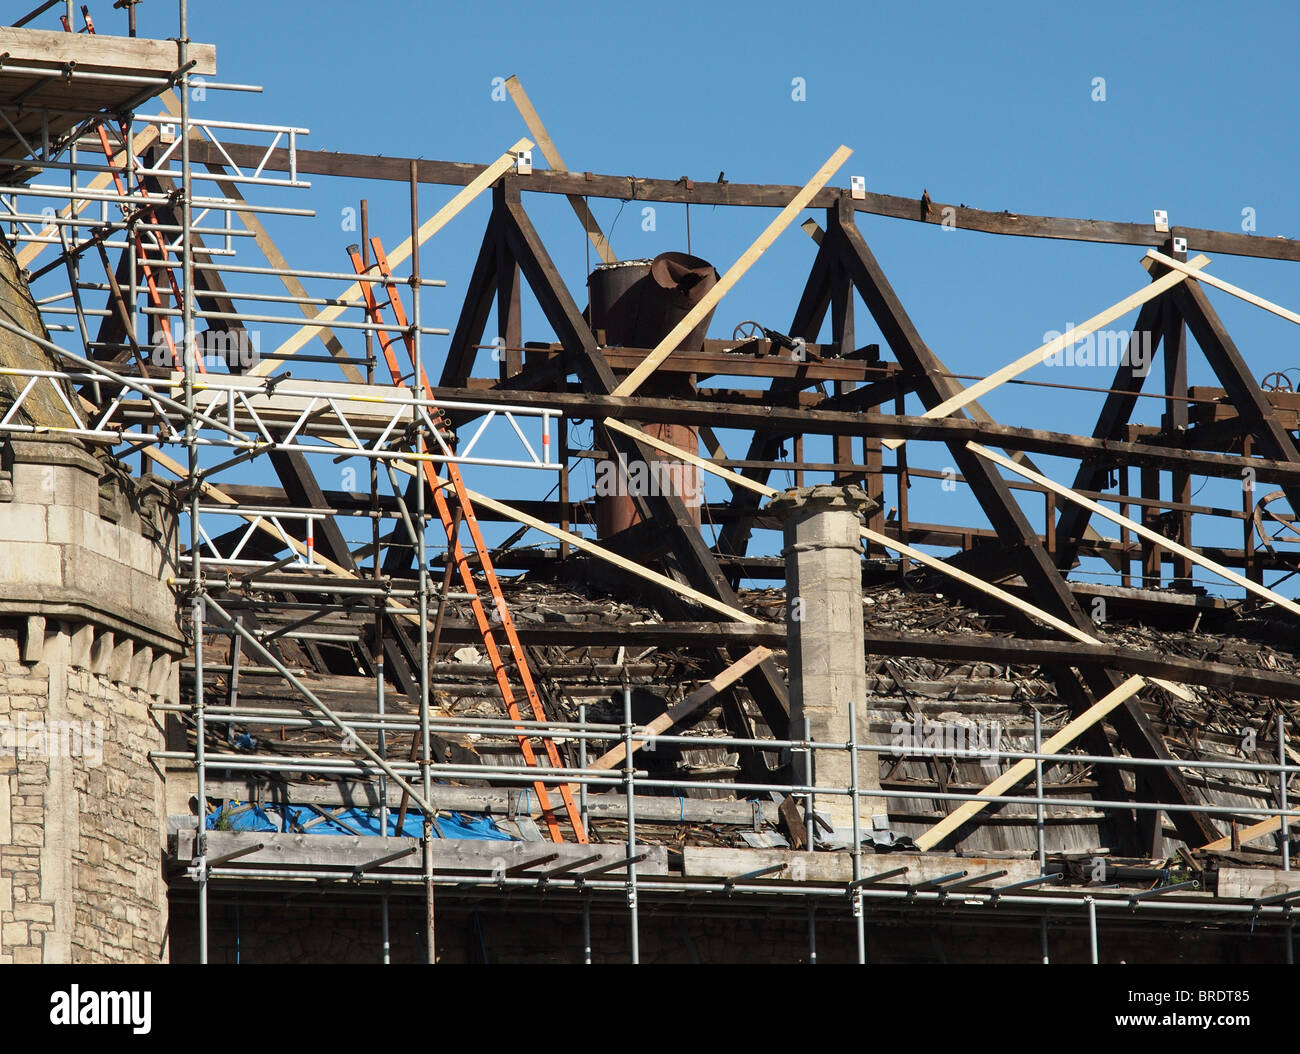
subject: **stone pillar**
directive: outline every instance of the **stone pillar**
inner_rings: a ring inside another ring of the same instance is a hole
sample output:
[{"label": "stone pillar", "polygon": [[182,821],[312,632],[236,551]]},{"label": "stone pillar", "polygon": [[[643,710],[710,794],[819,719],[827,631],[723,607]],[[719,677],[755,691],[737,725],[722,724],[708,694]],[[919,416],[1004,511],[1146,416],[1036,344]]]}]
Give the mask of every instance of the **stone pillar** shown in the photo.
[{"label": "stone pillar", "polygon": [[[787,619],[792,738],[796,738],[806,717],[813,741],[847,742],[850,737],[850,707],[855,707],[858,742],[873,742],[868,725],[863,624],[861,518],[878,506],[858,486],[821,485],[790,490],[772,500],[768,509],[783,520],[787,577]],[[851,786],[851,761],[847,750],[815,750],[813,781],[815,786]],[[852,805],[848,795],[817,796],[814,806],[835,826],[839,840],[852,838]],[[862,835],[870,834],[874,826],[885,826],[886,801],[878,797],[861,797],[859,815]],[[880,789],[876,754],[860,754],[858,785],[861,790]],[[796,774],[802,777],[800,756],[796,754]]]},{"label": "stone pillar", "polygon": [[177,701],[181,647],[175,600],[167,580],[175,573],[175,523],[162,490],[130,479],[74,442],[31,436],[0,438],[0,962],[118,963],[166,961],[167,899],[161,860],[167,843],[163,772],[150,753],[163,747],[162,722],[150,703]]}]

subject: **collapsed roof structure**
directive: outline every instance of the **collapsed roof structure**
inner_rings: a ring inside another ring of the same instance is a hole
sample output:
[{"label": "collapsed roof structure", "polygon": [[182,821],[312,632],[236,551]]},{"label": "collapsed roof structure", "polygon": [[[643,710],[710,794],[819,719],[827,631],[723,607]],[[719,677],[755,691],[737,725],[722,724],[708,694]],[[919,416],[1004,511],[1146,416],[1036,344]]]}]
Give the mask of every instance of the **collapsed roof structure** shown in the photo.
[{"label": "collapsed roof structure", "polygon": [[[16,676],[62,664],[142,693],[159,739],[146,754],[165,802],[159,814],[171,959],[427,958],[490,957],[528,960],[566,931],[563,957],[672,959],[701,954],[674,938],[684,919],[721,920],[717,957],[797,959],[929,957],[941,931],[950,958],[1223,956],[1220,934],[1254,934],[1234,956],[1292,961],[1291,787],[1297,769],[1293,575],[1300,395],[1261,383],[1214,310],[1206,286],[1298,324],[1300,316],[1217,277],[1219,257],[1300,260],[1300,242],[1208,230],[989,212],[831,185],[850,153],[841,147],[803,188],[570,173],[516,78],[507,84],[529,134],[486,165],[301,149],[305,128],[196,118],[187,102],[196,80],[219,95],[215,49],[187,41],[183,4],[177,42],[20,28],[0,30],[5,309],[0,319],[0,440],[11,463],[0,537],[33,545],[72,546],[52,526],[28,538],[40,466],[66,445],[100,465],[103,518],[151,541],[175,601],[174,642],[125,595],[77,606],[10,560],[0,602]],[[984,378],[928,347],[859,228],[861,214],[994,234],[1143,246],[1150,279],[1131,295]],[[722,272],[686,251],[620,262],[590,209],[594,199],[777,210],[763,232]],[[1089,435],[997,422],[978,401],[1006,383],[1069,387],[1021,376],[1136,312]],[[370,233],[408,220],[363,212],[360,239],[330,259],[289,264],[268,229],[307,215],[315,179],[400,182],[410,188],[409,234],[395,246]],[[783,315],[708,335],[727,292],[805,213],[811,265]],[[428,325],[421,248],[477,199],[492,206],[452,328]],[[598,260],[577,297],[527,212],[531,195],[566,196]],[[50,957],[98,954],[58,907],[23,932]],[[908,489],[928,479],[968,490],[979,514],[945,523],[935,502],[915,516]],[[1244,481],[1239,509],[1195,504],[1192,475]],[[26,772],[51,758],[15,754],[0,811],[20,808]],[[0,861],[0,875],[71,866],[44,852]],[[331,946],[328,932],[364,916],[374,942]],[[1188,387],[1188,358],[1199,352],[1219,386]],[[991,923],[1025,938],[993,949],[974,937]],[[303,207],[258,203],[264,188],[301,191]],[[1073,478],[1052,478],[1033,457],[1070,459]],[[509,917],[489,953],[482,927]]]}]

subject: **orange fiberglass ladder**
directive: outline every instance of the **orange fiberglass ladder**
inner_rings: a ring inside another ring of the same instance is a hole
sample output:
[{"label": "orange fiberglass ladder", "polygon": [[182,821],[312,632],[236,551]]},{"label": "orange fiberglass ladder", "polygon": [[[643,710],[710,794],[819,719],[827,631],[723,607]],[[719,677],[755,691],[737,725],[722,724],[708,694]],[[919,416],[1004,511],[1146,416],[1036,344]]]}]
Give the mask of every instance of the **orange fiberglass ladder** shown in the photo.
[{"label": "orange fiberglass ladder", "polygon": [[[183,370],[184,364],[174,343],[167,317],[161,313],[166,304],[152,268],[146,261],[144,243],[141,234],[137,231],[131,235],[138,262],[143,271],[151,304],[158,311],[162,332],[176,368]],[[177,310],[183,311],[183,297],[169,261],[170,253],[161,232],[155,229],[153,235]],[[121,169],[113,165],[113,152],[105,127],[100,123],[96,128],[100,145],[112,176],[116,191],[125,200],[129,195],[129,189],[121,175]],[[129,126],[124,122],[119,125],[125,152],[132,149]],[[147,222],[157,225],[156,210],[151,206],[146,206],[138,211]],[[87,7],[83,5],[82,10],[86,33],[96,35]],[[75,32],[66,14],[60,18],[65,32]],[[196,354],[195,360],[198,371],[206,373],[202,357]],[[120,207],[129,217],[129,210],[125,203]]]},{"label": "orange fiberglass ladder", "polygon": [[[133,235],[137,261],[144,275],[151,304],[159,313],[159,326],[170,351],[173,362],[177,369],[184,369],[184,364],[174,343],[167,317],[160,312],[167,306],[152,267],[147,261],[143,236],[137,231]],[[161,256],[162,264],[159,269],[165,273],[177,310],[183,310],[183,296],[173,272],[174,266],[169,260],[170,252],[160,231],[154,230],[153,235],[155,244]],[[97,130],[108,165],[112,168],[112,149],[105,129],[100,125]],[[118,170],[113,168],[113,180],[118,193],[125,198],[129,192]],[[156,213],[152,206],[146,206],[140,210],[145,220],[156,225],[157,221]],[[198,372],[207,372],[201,355],[195,355],[195,362]],[[129,133],[123,125],[123,140],[129,150]]]},{"label": "orange fiberglass ladder", "polygon": [[[378,304],[372,282],[360,282],[368,316],[375,325],[383,325],[382,308],[391,306],[398,335],[379,330],[377,337],[394,384],[401,387],[421,386],[425,398],[433,402],[433,391],[421,363],[416,360],[415,341],[380,240],[373,236],[369,242],[388,300]],[[495,639],[494,628],[485,609],[467,555],[457,538],[458,531],[451,507],[442,491],[446,483],[438,478],[434,463],[426,460],[421,463],[440,518],[448,537],[448,548],[465,589],[470,596],[473,613],[500,690],[512,721],[523,721],[503,658]],[[535,720],[546,721],[546,716],[479,525],[457,464],[449,460],[444,466],[459,509],[473,541],[480,565]],[[551,840],[557,843],[563,840],[545,785],[540,781],[533,784]],[[569,785],[560,783],[559,790],[578,843],[589,842]],[[405,343],[413,370],[409,386],[392,347],[400,337]],[[520,748],[527,765],[536,767],[538,763],[528,732],[521,726],[517,729]],[[368,270],[362,259],[359,246],[352,245],[347,250],[356,274],[364,276]],[[551,768],[562,768],[560,756],[552,738],[542,739]],[[426,450],[424,438],[420,438],[420,453]]]}]

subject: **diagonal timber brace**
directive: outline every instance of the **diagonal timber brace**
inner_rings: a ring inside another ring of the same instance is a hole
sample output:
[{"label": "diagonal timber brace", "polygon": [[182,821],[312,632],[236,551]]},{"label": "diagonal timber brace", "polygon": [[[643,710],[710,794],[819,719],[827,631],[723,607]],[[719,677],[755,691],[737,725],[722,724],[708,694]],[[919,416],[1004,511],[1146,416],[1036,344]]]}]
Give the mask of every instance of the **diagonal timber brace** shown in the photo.
[{"label": "diagonal timber brace", "polygon": [[[933,356],[915,328],[858,229],[848,200],[843,198],[826,237],[834,240],[859,292],[901,365],[913,375],[920,397],[930,408],[942,404],[952,393]],[[1095,627],[1083,612],[1002,478],[970,451],[955,443],[948,448],[984,511],[1006,545],[1018,548],[1021,570],[1030,589],[1046,609],[1090,633]],[[1130,697],[1112,713],[1111,720],[1121,741],[1134,756],[1168,759],[1172,757],[1137,700]],[[1152,791],[1160,800],[1175,804],[1200,804],[1175,768],[1163,768],[1152,779]],[[1206,816],[1196,812],[1173,812],[1171,816],[1181,837],[1191,845],[1218,836]],[[1120,678],[1104,666],[1082,663],[1079,669],[1090,692],[1099,699],[1119,686]],[[1135,840],[1132,816],[1120,819],[1122,837]],[[1092,749],[1110,753],[1109,744],[1101,734]],[[1115,800],[1131,797],[1121,786]],[[1029,635],[1038,635],[1032,625],[1025,625]]]},{"label": "diagonal timber brace", "polygon": [[[595,340],[519,201],[518,189],[508,179],[498,213],[505,226],[506,240],[529,285],[586,389],[606,396],[617,388],[617,379],[597,348]],[[692,586],[731,606],[740,606],[732,589],[679,497],[670,494],[637,498],[640,513],[646,518],[653,517],[667,526],[682,573]],[[774,663],[769,658],[747,673],[744,681],[774,735],[784,737],[789,723],[789,704],[784,681]],[[654,459],[650,448],[625,436],[609,433],[609,448],[633,460],[648,462]],[[735,648],[736,654],[719,655],[719,670],[743,657],[743,652]]]}]

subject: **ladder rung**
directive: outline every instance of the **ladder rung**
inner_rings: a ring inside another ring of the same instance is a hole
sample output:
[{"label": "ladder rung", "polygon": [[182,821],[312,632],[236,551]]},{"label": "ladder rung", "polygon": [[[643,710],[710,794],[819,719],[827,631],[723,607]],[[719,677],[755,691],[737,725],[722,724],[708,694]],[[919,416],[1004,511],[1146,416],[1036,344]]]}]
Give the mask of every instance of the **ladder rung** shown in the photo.
[{"label": "ladder rung", "polygon": [[[468,592],[484,609],[491,605],[504,605],[504,597],[479,533],[477,520],[454,462],[449,470],[454,496],[443,497],[435,491],[441,518],[448,532],[449,547],[444,556],[445,563],[455,559]],[[523,712],[515,701],[507,672],[512,669],[522,678],[524,693],[535,717],[542,717],[541,704],[529,670],[525,651],[508,619],[494,624],[490,619],[479,630],[493,669],[501,679],[505,701],[512,717],[521,721]],[[391,276],[380,271],[389,298],[382,303],[366,300],[366,313],[376,325],[383,326],[382,310],[387,307],[394,311],[398,333],[388,338],[382,331],[379,339],[395,383],[403,387],[421,385],[429,396],[428,383],[418,362],[412,361],[412,372],[408,375],[399,369],[389,351],[400,338],[410,348],[414,325],[406,321],[404,309]],[[468,567],[468,555],[456,541],[451,512],[452,501],[459,506],[464,522],[470,527],[482,572],[484,591]],[[529,766],[545,768],[559,766],[560,757],[555,743],[547,738],[542,741],[545,764],[534,752],[531,741],[535,738],[520,728],[517,738]],[[566,811],[581,841],[587,840],[569,785],[561,785],[559,791]],[[554,841],[561,840],[554,812],[546,807],[544,813]],[[438,412],[439,430],[454,434],[447,419]],[[539,799],[549,806],[543,785],[537,784]],[[497,640],[498,630],[505,634],[504,650]],[[382,251],[374,240],[381,260]]]}]

